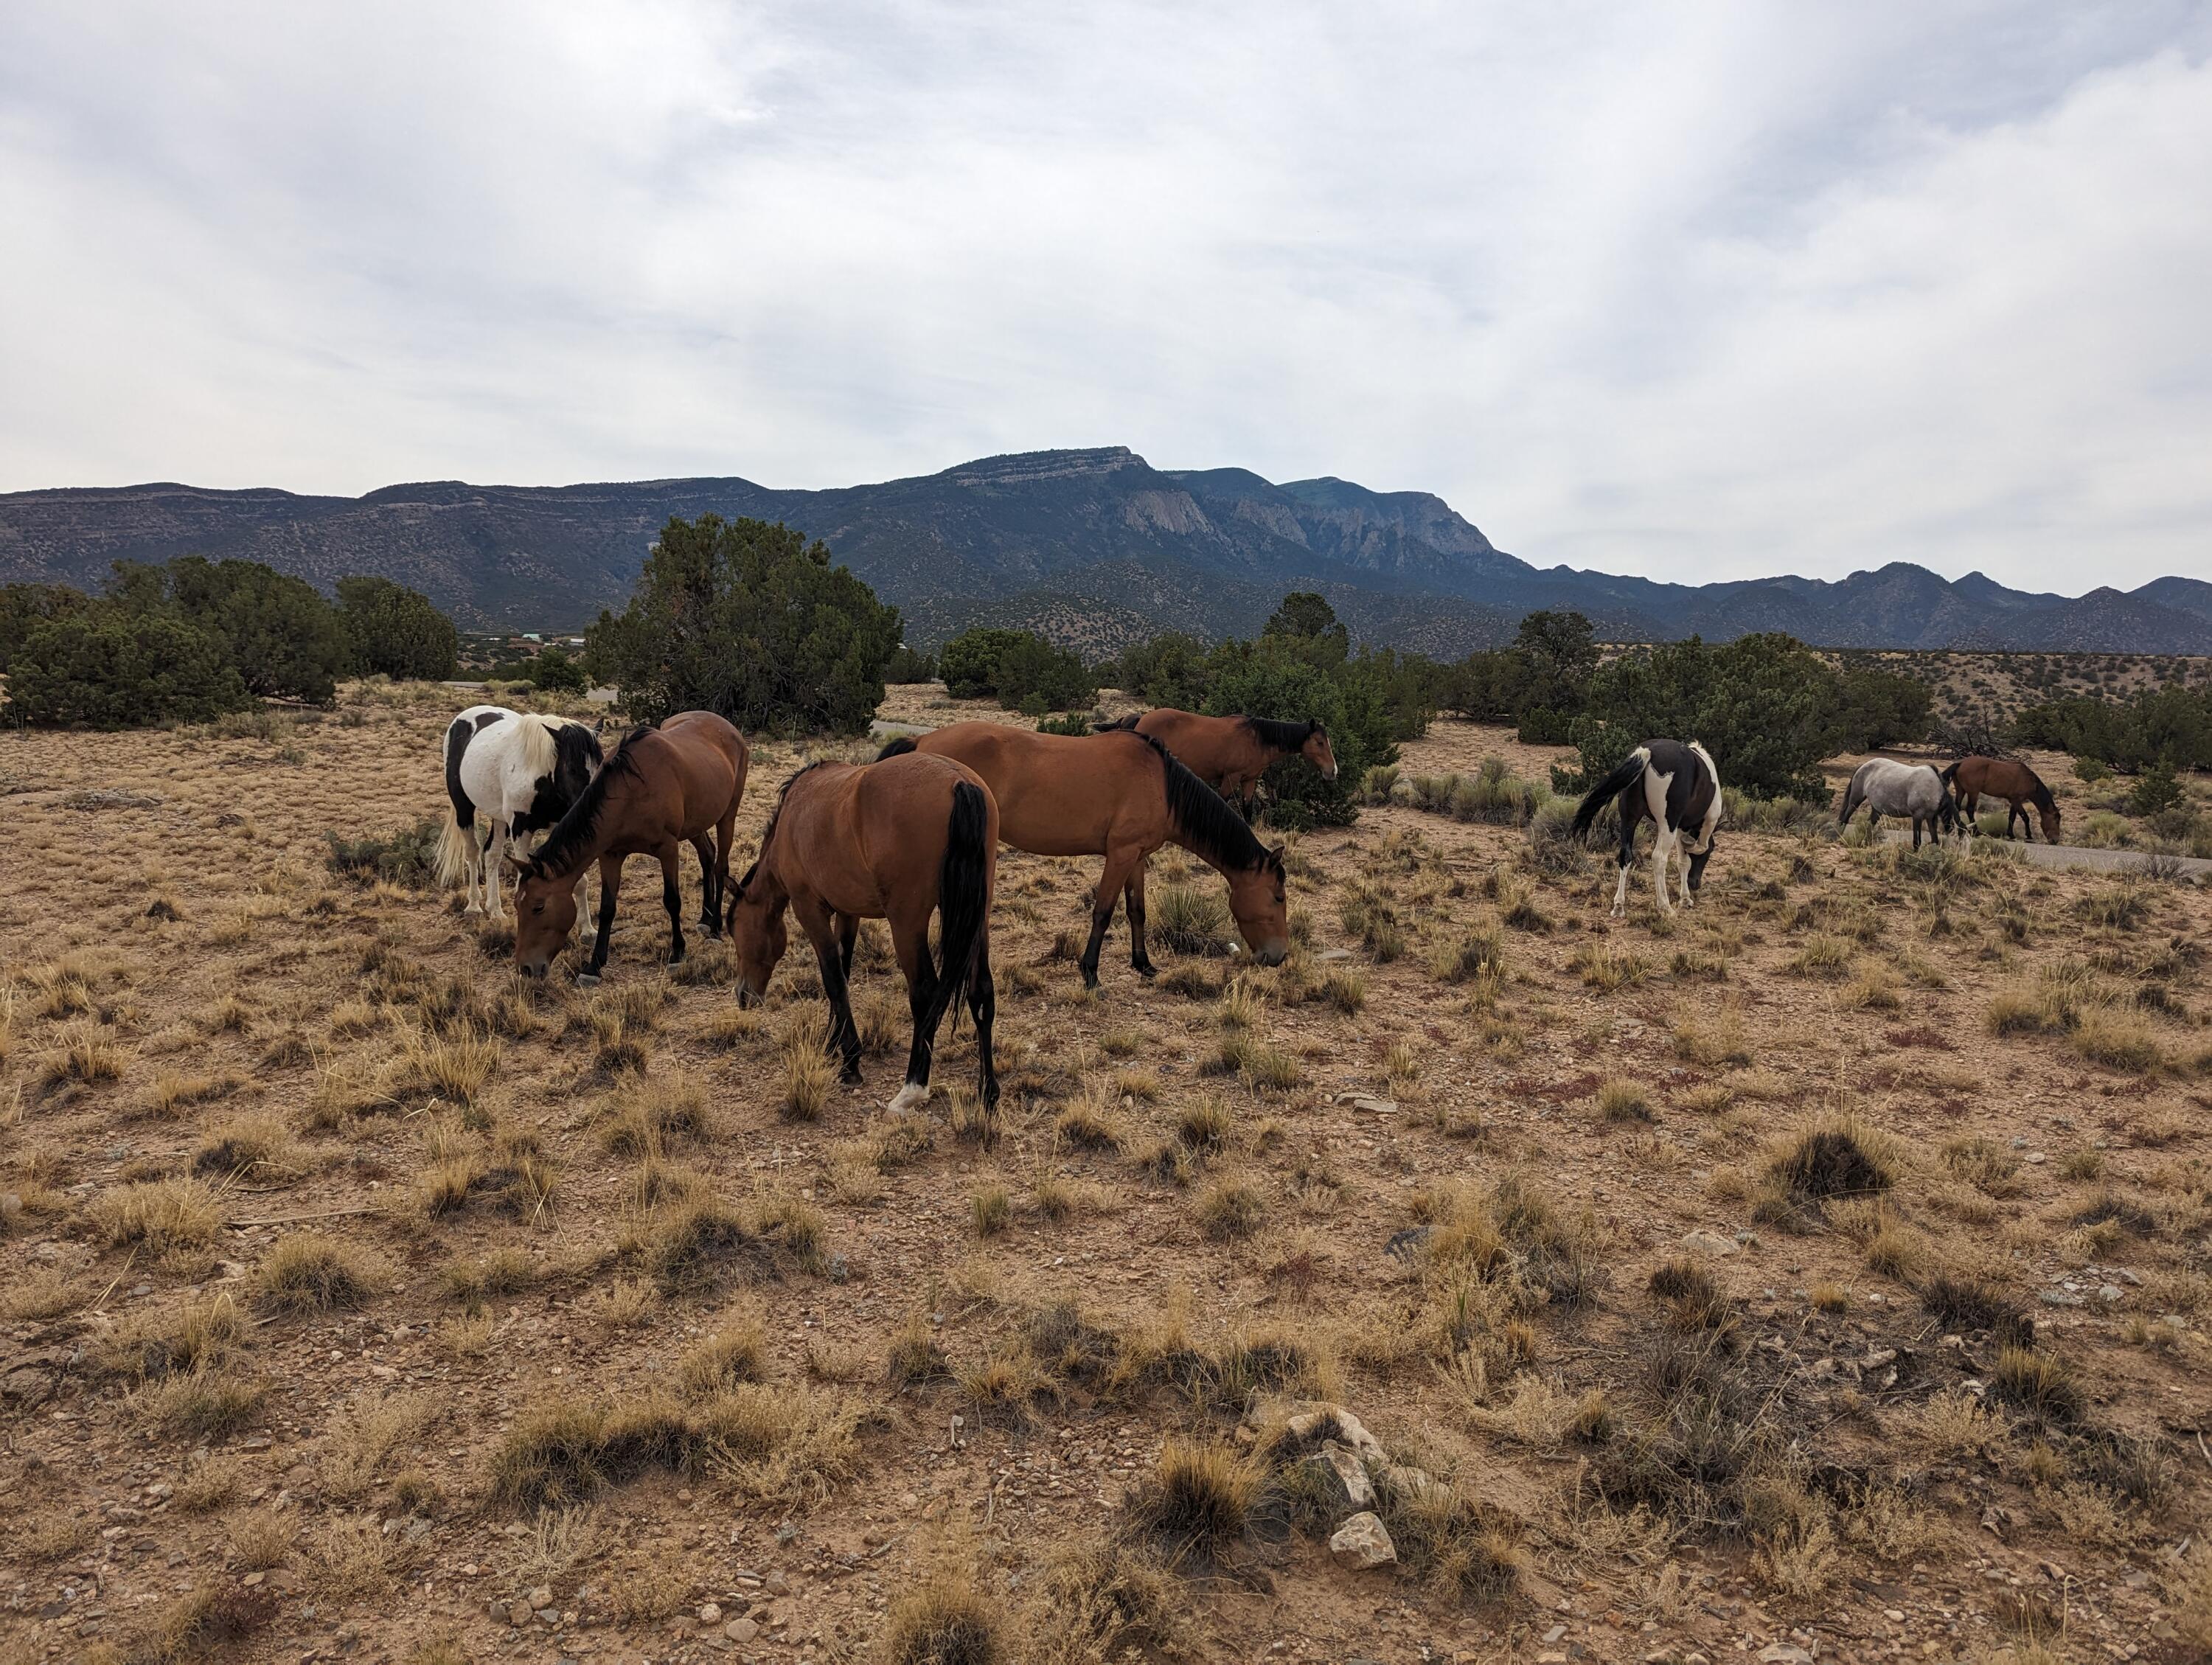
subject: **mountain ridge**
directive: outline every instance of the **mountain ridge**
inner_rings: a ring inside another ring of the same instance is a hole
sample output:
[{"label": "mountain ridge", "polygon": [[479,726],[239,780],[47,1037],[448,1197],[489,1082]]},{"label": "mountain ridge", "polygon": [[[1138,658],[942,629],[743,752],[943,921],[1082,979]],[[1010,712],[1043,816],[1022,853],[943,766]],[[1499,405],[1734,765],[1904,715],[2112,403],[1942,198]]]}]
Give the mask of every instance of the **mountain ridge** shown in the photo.
[{"label": "mountain ridge", "polygon": [[782,520],[824,544],[906,614],[916,645],[933,643],[971,623],[1033,623],[1086,651],[1107,653],[1152,629],[1249,634],[1288,588],[1327,593],[1361,640],[1449,654],[1509,639],[1521,615],[1540,607],[1576,608],[1613,640],[1719,639],[1775,629],[1826,647],[2212,653],[2212,584],[2177,575],[2073,598],[2009,589],[1977,571],[1955,580],[1899,560],[1832,580],[1791,575],[1692,585],[1530,562],[1505,551],[1437,495],[1379,491],[1332,475],[1277,483],[1241,467],[1159,471],[1126,446],[999,454],[874,484],[813,489],[770,488],[737,475],[511,487],[448,480],[391,483],[354,498],[256,487],[222,491],[173,482],[0,494],[0,579],[99,586],[113,560],[161,560],[189,552],[260,560],[328,587],[349,572],[378,573],[424,591],[469,629],[574,628],[625,599],[651,540],[668,518],[711,512]]}]

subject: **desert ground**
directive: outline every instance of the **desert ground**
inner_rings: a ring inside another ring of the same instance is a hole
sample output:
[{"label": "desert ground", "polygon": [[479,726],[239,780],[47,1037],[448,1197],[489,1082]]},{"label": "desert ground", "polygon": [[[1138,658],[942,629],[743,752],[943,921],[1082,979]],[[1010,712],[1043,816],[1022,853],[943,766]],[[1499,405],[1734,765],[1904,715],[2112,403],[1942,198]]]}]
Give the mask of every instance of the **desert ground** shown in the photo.
[{"label": "desert ground", "polygon": [[[1297,952],[1273,970],[1233,960],[1215,876],[1170,848],[1151,874],[1157,982],[1135,976],[1117,923],[1093,997],[1075,971],[1095,862],[1002,856],[994,926],[1004,1103],[988,1117],[974,1099],[972,1030],[941,1040],[927,1111],[889,1118],[906,1042],[905,1000],[875,926],[854,975],[867,1079],[842,1086],[820,1058],[823,1003],[805,955],[787,957],[764,1007],[738,1009],[726,945],[701,937],[672,970],[656,882],[634,862],[604,985],[514,978],[503,936],[409,869],[334,866],[332,840],[383,839],[443,810],[439,744],[453,690],[357,685],[333,712],[169,732],[13,735],[0,742],[0,1153],[2,1659],[707,1661],[2201,1660],[2212,1646],[2212,1347],[2211,896],[2183,884],[2025,868],[1994,840],[1920,854],[1835,837],[1826,816],[1725,828],[1697,908],[1660,917],[1644,864],[1615,921],[1609,856],[1395,802],[1289,841]],[[1542,775],[1554,753],[1449,721],[1405,750],[1403,776]],[[809,749],[759,744],[734,866],[743,869],[775,792]],[[1328,1543],[1368,1492],[1395,1562],[1355,1568]],[[898,688],[883,714],[924,723],[990,714]],[[2074,825],[2084,788],[2045,762]]]}]

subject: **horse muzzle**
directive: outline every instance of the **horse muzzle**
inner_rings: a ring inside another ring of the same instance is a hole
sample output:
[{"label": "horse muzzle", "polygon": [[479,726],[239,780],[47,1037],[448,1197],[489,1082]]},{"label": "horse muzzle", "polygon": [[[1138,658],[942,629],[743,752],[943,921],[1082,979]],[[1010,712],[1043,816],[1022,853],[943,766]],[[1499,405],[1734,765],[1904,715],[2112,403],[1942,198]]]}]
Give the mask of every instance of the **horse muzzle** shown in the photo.
[{"label": "horse muzzle", "polygon": [[735,987],[735,994],[740,1009],[748,1009],[761,1004],[764,997],[764,991],[757,990],[749,982],[741,981]]},{"label": "horse muzzle", "polygon": [[1277,939],[1253,951],[1254,958],[1262,966],[1271,968],[1279,965],[1287,956],[1288,945],[1286,941]]}]

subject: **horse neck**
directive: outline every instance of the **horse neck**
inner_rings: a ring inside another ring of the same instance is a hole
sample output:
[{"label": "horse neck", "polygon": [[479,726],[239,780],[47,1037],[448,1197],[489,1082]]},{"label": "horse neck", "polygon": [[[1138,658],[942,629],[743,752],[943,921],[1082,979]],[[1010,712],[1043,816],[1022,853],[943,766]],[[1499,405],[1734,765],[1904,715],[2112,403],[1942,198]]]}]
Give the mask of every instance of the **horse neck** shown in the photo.
[{"label": "horse neck", "polygon": [[[617,797],[626,787],[625,778],[619,777],[608,781],[597,804],[592,823],[556,860],[546,861],[544,870],[550,877],[565,878],[582,872],[599,858],[612,840],[609,828],[618,814]],[[556,827],[554,837],[548,839],[548,848],[559,848],[563,842],[558,835],[581,805],[581,798]]]}]

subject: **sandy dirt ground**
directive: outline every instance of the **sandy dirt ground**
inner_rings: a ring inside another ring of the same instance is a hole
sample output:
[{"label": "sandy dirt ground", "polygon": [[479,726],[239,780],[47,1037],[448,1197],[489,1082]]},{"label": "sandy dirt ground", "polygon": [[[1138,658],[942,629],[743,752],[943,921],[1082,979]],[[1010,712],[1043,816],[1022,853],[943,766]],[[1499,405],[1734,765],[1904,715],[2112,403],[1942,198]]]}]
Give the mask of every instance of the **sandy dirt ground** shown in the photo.
[{"label": "sandy dirt ground", "polygon": [[[1151,875],[1157,982],[1136,977],[1117,923],[1092,996],[1075,973],[1095,862],[1004,855],[994,927],[1005,1101],[993,1120],[974,1103],[971,1029],[942,1041],[927,1111],[888,1117],[906,1042],[905,998],[873,927],[854,978],[870,1051],[861,1086],[822,1080],[818,982],[793,955],[762,1009],[737,1009],[726,945],[703,939],[671,970],[656,882],[633,863],[604,986],[514,979],[502,937],[440,891],[332,870],[328,837],[392,834],[441,809],[441,689],[349,690],[334,714],[258,732],[9,736],[0,746],[0,1137],[6,1212],[0,1242],[0,1659],[1431,1661],[2198,1660],[2211,1640],[2212,1358],[2209,898],[2189,887],[1729,827],[1695,910],[1658,915],[1643,865],[1616,921],[1609,857],[1401,805],[1290,841],[1297,953],[1274,970],[1235,962],[1211,871],[1169,848]],[[1444,722],[1405,755],[1406,774],[1544,773],[1554,753]],[[1364,1486],[1397,1560],[1356,1569],[1328,1543]],[[738,867],[801,748],[762,744],[744,805]],[[921,722],[994,714],[906,688],[883,714]],[[1293,1419],[1308,1401],[1344,1407],[1363,1427]]]}]

